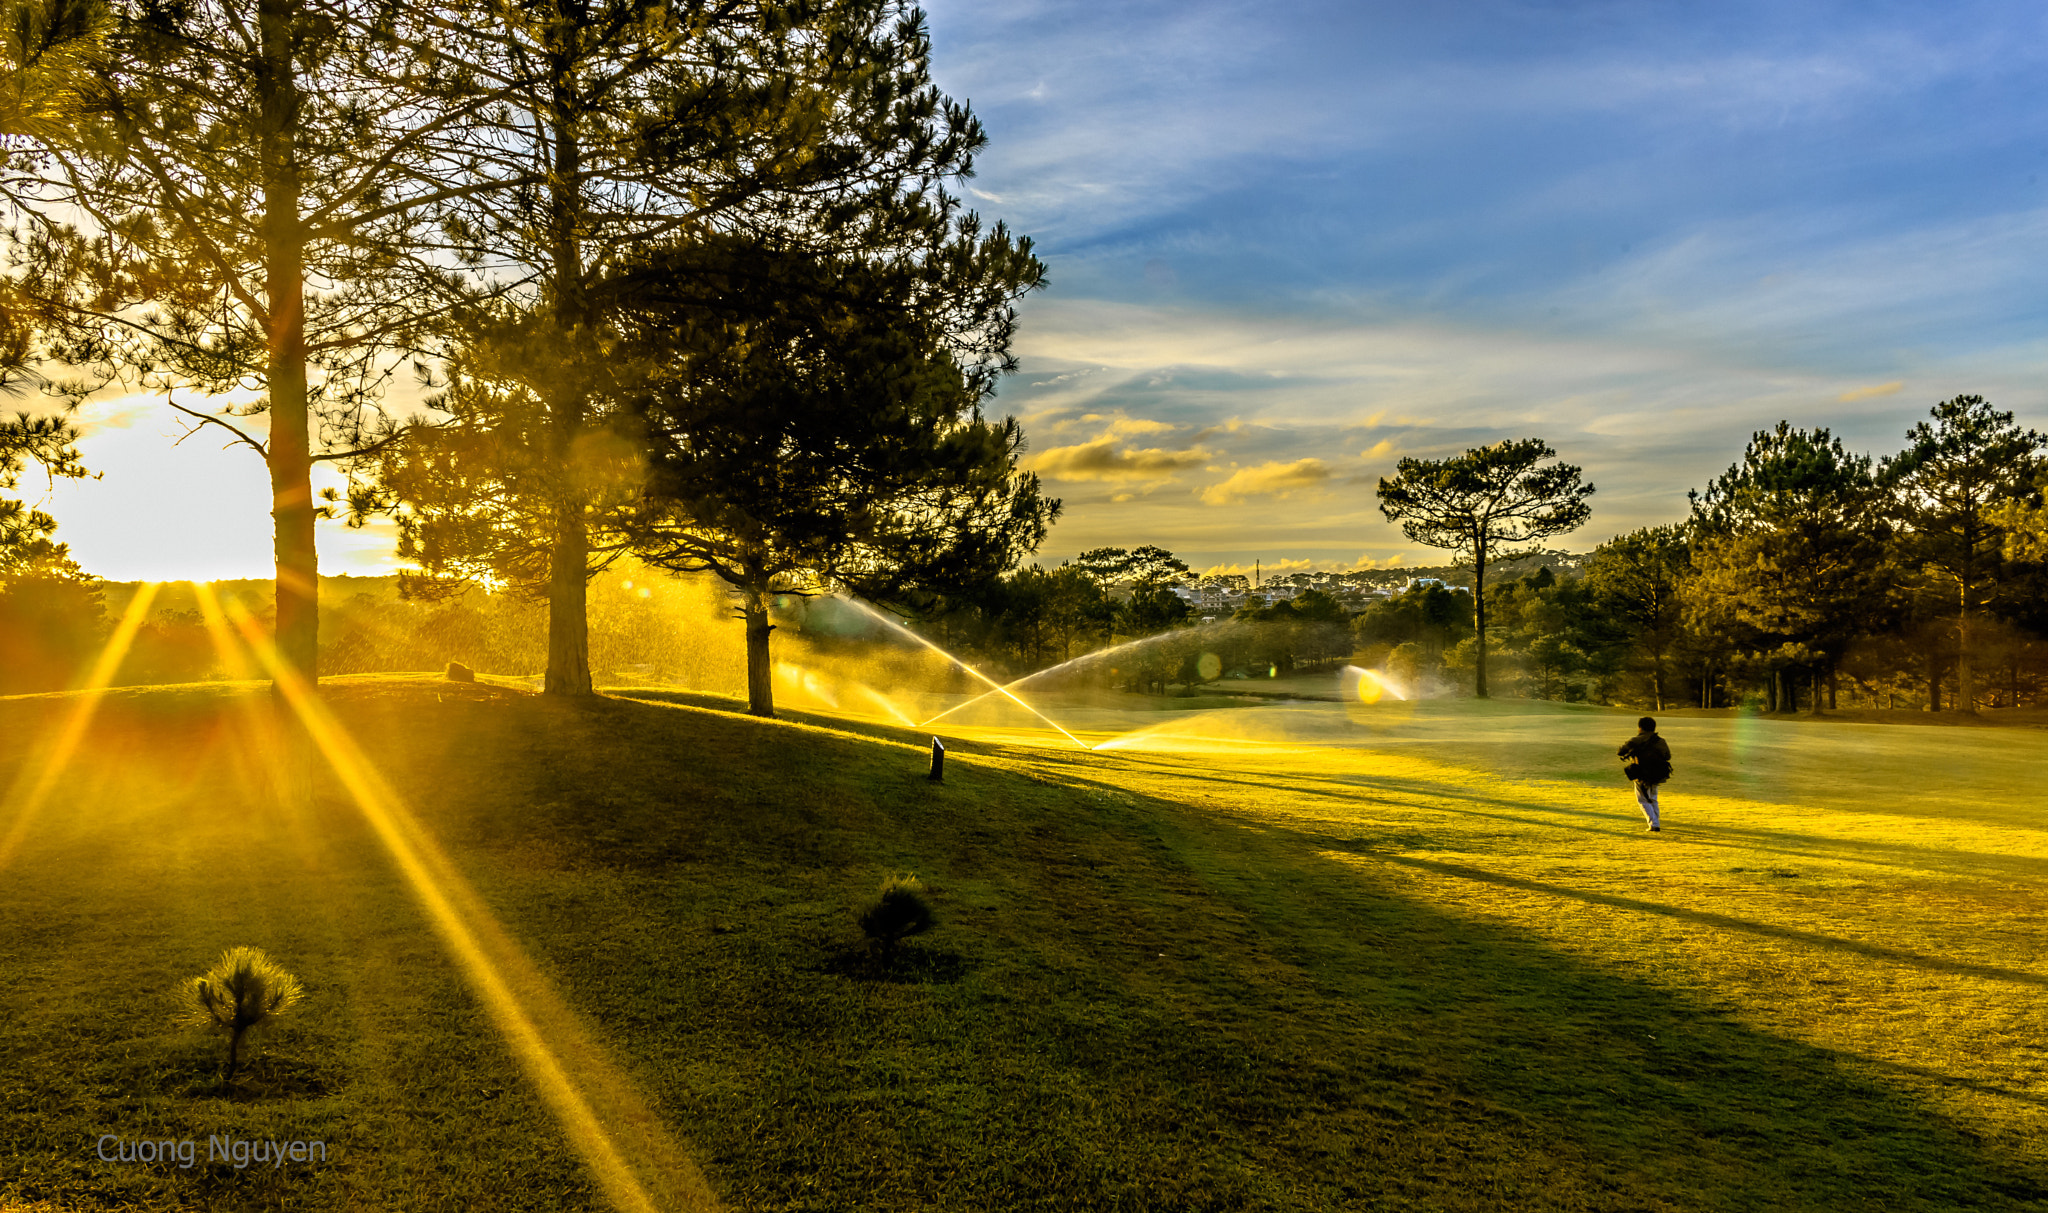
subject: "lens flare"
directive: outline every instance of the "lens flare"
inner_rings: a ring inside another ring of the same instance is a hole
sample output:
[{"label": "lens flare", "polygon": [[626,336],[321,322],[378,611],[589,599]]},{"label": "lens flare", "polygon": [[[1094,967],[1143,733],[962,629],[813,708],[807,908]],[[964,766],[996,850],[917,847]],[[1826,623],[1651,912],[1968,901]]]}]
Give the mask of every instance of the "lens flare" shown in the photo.
[{"label": "lens flare", "polygon": [[158,583],[150,582],[140,585],[89,671],[84,684],[57,730],[41,749],[42,759],[39,764],[32,759],[24,767],[4,801],[4,818],[8,823],[5,835],[0,837],[0,870],[4,870],[23,841],[60,774],[74,755],[99,708],[104,692],[120,668],[158,591]]},{"label": "lens flare", "polygon": [[1390,698],[1397,701],[1404,701],[1408,698],[1390,678],[1380,671],[1348,665],[1339,672],[1346,689],[1345,698],[1369,705],[1373,705]]},{"label": "lens flare", "polygon": [[[236,710],[252,744],[244,748],[257,754],[273,794],[288,813],[303,813],[306,807],[289,791],[294,781],[287,754],[289,747],[279,734],[277,715],[254,700],[238,696]],[[212,583],[194,582],[194,594],[210,639],[222,668],[232,680],[250,680],[259,676],[247,647],[240,642],[231,629]],[[291,835],[304,848],[316,832],[297,828]],[[311,860],[310,852],[302,849],[302,858]]]},{"label": "lens flare", "polygon": [[621,1210],[714,1209],[719,1204],[697,1167],[670,1141],[651,1109],[609,1061],[575,1015],[506,932],[398,796],[300,675],[280,658],[274,646],[245,608],[232,599],[222,604],[232,623],[275,681],[277,688],[412,888],[427,917],[546,1104],[612,1204]]}]

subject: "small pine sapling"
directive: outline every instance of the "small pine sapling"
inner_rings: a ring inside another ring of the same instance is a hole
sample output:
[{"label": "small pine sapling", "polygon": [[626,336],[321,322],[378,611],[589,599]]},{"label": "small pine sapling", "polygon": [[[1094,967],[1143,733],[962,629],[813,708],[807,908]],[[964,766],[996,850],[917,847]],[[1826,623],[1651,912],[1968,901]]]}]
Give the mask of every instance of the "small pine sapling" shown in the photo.
[{"label": "small pine sapling", "polygon": [[223,1092],[232,1083],[238,1068],[240,1046],[246,1032],[273,1021],[301,1000],[304,992],[300,981],[258,949],[240,946],[227,949],[209,971],[184,983],[180,990],[185,1020],[228,1034],[228,1055],[222,1083]]},{"label": "small pine sapling", "polygon": [[876,900],[861,915],[860,924],[872,947],[878,950],[882,963],[886,966],[893,960],[895,947],[899,940],[928,931],[934,923],[932,912],[923,897],[924,887],[914,875],[892,875],[883,880]]}]

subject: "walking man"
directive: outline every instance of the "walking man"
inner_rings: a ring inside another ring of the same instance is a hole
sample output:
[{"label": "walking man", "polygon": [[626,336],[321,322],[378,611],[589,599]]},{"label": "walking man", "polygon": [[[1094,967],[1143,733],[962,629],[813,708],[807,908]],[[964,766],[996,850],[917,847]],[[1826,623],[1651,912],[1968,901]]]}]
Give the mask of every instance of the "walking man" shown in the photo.
[{"label": "walking man", "polygon": [[1648,822],[1648,832],[1660,832],[1658,789],[1672,774],[1671,752],[1667,743],[1656,732],[1656,720],[1646,716],[1639,720],[1639,733],[1619,747],[1618,756],[1626,763],[1623,774],[1633,783],[1638,804]]}]

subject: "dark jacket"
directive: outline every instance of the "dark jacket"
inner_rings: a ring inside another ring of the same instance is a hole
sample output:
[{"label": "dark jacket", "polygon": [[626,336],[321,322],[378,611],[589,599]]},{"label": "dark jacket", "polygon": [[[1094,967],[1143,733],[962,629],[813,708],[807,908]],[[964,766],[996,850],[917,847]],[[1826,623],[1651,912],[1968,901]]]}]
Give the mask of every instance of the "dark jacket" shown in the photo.
[{"label": "dark jacket", "polygon": [[1661,736],[1653,732],[1640,732],[1620,747],[1618,756],[1629,761],[1634,769],[1624,768],[1629,777],[1650,784],[1660,784],[1669,780],[1672,774],[1671,752],[1668,745]]}]

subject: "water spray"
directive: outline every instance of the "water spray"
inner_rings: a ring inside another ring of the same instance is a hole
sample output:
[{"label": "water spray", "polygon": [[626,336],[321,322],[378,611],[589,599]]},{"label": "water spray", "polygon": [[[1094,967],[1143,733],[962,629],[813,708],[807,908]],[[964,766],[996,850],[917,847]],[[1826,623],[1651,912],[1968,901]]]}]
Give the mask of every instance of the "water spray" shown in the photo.
[{"label": "water spray", "polygon": [[[983,693],[945,710],[920,722],[920,728],[977,704],[999,692],[1007,693],[1032,681],[1053,676],[1072,666],[1097,665],[1123,651],[1170,640],[1181,642],[1210,629],[1216,625],[1204,625],[1165,634],[1140,637],[1108,648],[1083,654],[1051,667],[1027,674],[1003,686]],[[1213,670],[1204,670],[1204,679],[1212,680],[1220,670],[1220,664]],[[1213,655],[1205,654],[1203,660],[1209,664],[1215,661]]]},{"label": "water spray", "polygon": [[877,609],[858,600],[849,598],[847,602],[898,632],[914,640],[942,656],[993,689],[993,693],[1000,693],[1056,730],[1081,749],[1088,751],[1091,747],[1042,712],[1028,704],[1005,687],[956,656]]}]

